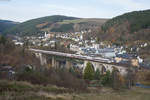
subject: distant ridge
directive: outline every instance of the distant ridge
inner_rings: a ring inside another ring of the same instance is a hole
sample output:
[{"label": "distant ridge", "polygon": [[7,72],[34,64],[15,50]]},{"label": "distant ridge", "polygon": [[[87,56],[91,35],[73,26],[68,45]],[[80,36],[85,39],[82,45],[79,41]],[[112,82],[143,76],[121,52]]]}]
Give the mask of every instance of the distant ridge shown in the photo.
[{"label": "distant ridge", "polygon": [[0,19],[0,32],[1,34],[8,29],[16,25],[17,24],[19,23],[7,20],[4,20]]},{"label": "distant ridge", "polygon": [[8,29],[5,33],[10,34],[28,35],[37,35],[39,33],[46,32],[44,31],[51,32],[71,32],[85,30],[92,29],[100,26],[107,21],[107,19],[103,19],[82,18],[71,17],[59,15],[52,15],[54,16],[49,16],[33,19],[19,24],[13,27]]}]

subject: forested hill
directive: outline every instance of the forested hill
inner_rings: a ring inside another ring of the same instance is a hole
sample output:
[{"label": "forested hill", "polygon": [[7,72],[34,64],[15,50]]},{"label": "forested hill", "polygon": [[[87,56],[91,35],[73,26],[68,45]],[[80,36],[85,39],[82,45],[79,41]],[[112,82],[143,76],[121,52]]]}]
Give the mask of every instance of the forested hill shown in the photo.
[{"label": "forested hill", "polygon": [[4,20],[0,20],[0,33],[2,33],[9,28],[10,28],[16,25],[17,23],[12,21]]},{"label": "forested hill", "polygon": [[37,33],[41,33],[46,31],[51,32],[69,32],[80,31],[86,29],[90,29],[97,27],[101,25],[105,22],[106,22],[106,19],[87,19],[72,17],[57,15],[53,15],[55,16],[49,16],[35,19],[31,20],[21,23],[14,27],[7,30],[5,33],[10,34],[28,35],[34,35],[32,34],[36,35]]},{"label": "forested hill", "polygon": [[112,19],[107,21],[102,27],[102,30],[100,31],[101,35],[101,39],[110,40],[116,42],[124,42],[140,40],[146,40],[150,41],[150,14],[150,10],[147,10],[143,11],[136,11],[124,14],[120,16],[118,16]]}]

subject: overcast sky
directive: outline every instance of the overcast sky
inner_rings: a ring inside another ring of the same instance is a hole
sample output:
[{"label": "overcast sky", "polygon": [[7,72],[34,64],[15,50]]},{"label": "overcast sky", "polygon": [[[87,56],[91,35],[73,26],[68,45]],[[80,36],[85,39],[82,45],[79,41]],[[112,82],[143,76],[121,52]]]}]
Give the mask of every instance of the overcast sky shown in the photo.
[{"label": "overcast sky", "polygon": [[89,18],[111,18],[127,12],[133,11],[140,10],[150,9],[150,0],[0,0],[0,19],[10,20],[22,22],[27,20],[45,16],[56,15],[62,15],[78,17]]}]

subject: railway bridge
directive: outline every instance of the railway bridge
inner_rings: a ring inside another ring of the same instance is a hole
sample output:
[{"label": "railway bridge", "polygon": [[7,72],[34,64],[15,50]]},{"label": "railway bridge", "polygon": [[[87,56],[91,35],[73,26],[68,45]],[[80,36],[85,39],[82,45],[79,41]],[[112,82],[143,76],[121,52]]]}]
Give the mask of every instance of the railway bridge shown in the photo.
[{"label": "railway bridge", "polygon": [[106,59],[99,57],[93,57],[80,55],[65,53],[53,51],[49,51],[36,49],[28,49],[32,52],[35,53],[36,57],[38,57],[40,59],[41,65],[49,64],[51,68],[52,67],[58,68],[63,67],[65,67],[69,69],[69,68],[74,67],[78,67],[84,70],[86,66],[87,63],[89,62],[93,64],[95,70],[98,69],[101,71],[103,71],[101,70],[108,71],[106,70],[112,71],[114,67],[118,69],[122,75],[126,75],[127,73],[127,71],[128,67],[126,66],[120,65],[113,63],[112,63],[107,59]]}]

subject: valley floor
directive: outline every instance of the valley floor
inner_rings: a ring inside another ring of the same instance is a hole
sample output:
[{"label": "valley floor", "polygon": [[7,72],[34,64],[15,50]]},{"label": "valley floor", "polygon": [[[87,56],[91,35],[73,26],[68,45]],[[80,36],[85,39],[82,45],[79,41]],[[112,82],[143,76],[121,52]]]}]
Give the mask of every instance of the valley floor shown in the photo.
[{"label": "valley floor", "polygon": [[25,82],[16,82],[0,81],[0,100],[150,100],[150,89],[144,89],[142,88],[134,87],[130,90],[126,90],[114,91],[113,89],[104,87],[102,88],[89,88],[89,91],[87,92],[75,92],[72,90],[67,89],[63,88],[59,88],[55,86],[47,86],[33,85],[29,83]]}]

